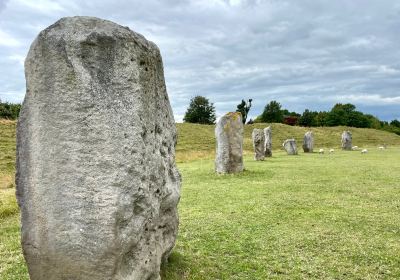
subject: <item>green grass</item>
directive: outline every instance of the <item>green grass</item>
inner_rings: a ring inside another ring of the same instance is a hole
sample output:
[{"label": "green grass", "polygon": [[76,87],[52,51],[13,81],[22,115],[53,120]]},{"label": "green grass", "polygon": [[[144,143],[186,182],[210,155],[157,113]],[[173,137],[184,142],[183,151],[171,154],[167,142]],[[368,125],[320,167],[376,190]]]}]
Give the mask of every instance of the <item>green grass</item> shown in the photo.
[{"label": "green grass", "polygon": [[15,163],[15,153],[16,149],[15,138],[16,123],[14,121],[0,120],[0,189],[9,188],[15,187],[14,183]]},{"label": "green grass", "polygon": [[[15,197],[11,198],[10,193],[10,190],[4,190],[0,189],[1,202],[5,197],[10,197],[10,201],[15,205],[9,205],[10,210],[6,210],[7,214],[0,217],[0,279],[5,280],[17,280],[29,279],[24,259],[22,253],[20,243],[20,231],[19,214],[18,212],[11,214],[16,207]],[[5,207],[1,207],[0,211],[4,211]]]},{"label": "green grass", "polygon": [[400,171],[400,149],[396,148],[384,151],[371,150],[366,156],[356,152],[337,152],[333,155],[303,154],[296,156],[287,156],[283,152],[275,153],[274,157],[264,162],[256,162],[246,156],[246,170],[243,174],[219,176],[214,174],[212,160],[201,160],[178,164],[183,176],[182,200],[179,206],[181,221],[178,241],[170,263],[165,267],[165,279],[400,279]]},{"label": "green grass", "polygon": [[[273,157],[263,162],[255,162],[250,154],[250,135],[252,127],[246,127],[245,148],[248,154],[245,158],[246,171],[237,175],[216,175],[213,171],[213,126],[202,126],[179,124],[178,165],[183,177],[182,198],[179,205],[180,227],[177,243],[169,262],[162,269],[163,279],[392,279],[400,279],[400,146],[400,137],[386,132],[372,130],[352,129],[355,146],[369,147],[369,153],[364,155],[359,152],[345,152],[337,150],[334,154],[302,154],[288,157],[283,151],[275,150]],[[6,182],[0,188],[0,279],[29,279],[20,248],[19,215],[15,199],[15,189],[12,185],[15,155],[15,122],[0,122],[0,181]],[[339,147],[341,133],[345,128],[314,128],[317,147]],[[279,149],[284,138],[293,137],[299,140],[306,129],[273,124],[274,147]],[[389,144],[389,149],[380,151],[375,147],[383,143]]]}]

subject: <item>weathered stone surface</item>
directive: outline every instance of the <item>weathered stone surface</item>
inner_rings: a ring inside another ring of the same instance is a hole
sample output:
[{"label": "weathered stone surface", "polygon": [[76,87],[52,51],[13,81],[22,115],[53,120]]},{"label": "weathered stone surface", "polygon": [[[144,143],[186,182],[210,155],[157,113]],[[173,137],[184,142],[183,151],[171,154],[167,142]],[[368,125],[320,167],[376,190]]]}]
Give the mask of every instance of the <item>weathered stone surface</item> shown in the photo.
[{"label": "weathered stone surface", "polygon": [[283,146],[286,151],[288,155],[297,155],[298,153],[297,149],[297,145],[295,139],[288,139],[284,141]]},{"label": "weathered stone surface", "polygon": [[244,168],[243,163],[243,126],[241,114],[237,112],[230,112],[225,115],[218,121],[215,129],[216,141],[216,157],[215,164],[216,172],[221,173],[234,173],[243,171]]},{"label": "weathered stone surface", "polygon": [[256,161],[260,161],[264,160],[265,156],[264,145],[265,147],[265,142],[264,133],[263,129],[253,129],[252,134],[252,139],[254,151],[254,158]]},{"label": "weathered stone surface", "polygon": [[345,150],[352,150],[352,135],[350,131],[344,131],[342,134],[341,139],[342,149]]},{"label": "weathered stone surface", "polygon": [[272,130],[270,126],[266,127],[268,128],[264,128],[264,132],[265,144],[264,149],[265,157],[272,157]]},{"label": "weathered stone surface", "polygon": [[160,263],[167,258],[174,246],[178,225],[177,205],[179,200],[180,178],[175,162],[176,129],[166,90],[161,57],[157,46],[131,30],[108,21],[87,17],[74,17],[62,19],[41,32],[32,45],[25,63],[27,90],[17,129],[17,196],[22,215],[22,245],[31,280],[91,279],[102,280],[159,279]]},{"label": "weathered stone surface", "polygon": [[313,153],[314,139],[312,131],[309,131],[305,133],[303,141],[303,151],[306,153]]}]

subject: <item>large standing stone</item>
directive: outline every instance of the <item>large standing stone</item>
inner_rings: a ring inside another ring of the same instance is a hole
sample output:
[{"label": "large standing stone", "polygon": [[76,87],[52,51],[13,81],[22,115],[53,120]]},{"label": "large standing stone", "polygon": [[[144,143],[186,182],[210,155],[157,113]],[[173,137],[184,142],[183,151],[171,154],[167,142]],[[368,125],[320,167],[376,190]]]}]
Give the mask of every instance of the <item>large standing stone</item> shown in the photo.
[{"label": "large standing stone", "polygon": [[352,135],[350,131],[344,131],[342,134],[341,139],[342,149],[345,150],[352,150]]},{"label": "large standing stone", "polygon": [[283,146],[286,151],[288,155],[297,155],[298,153],[297,149],[297,145],[295,139],[288,139],[284,141]]},{"label": "large standing stone", "polygon": [[314,139],[312,131],[309,131],[305,133],[303,141],[303,149],[305,153],[313,153]]},{"label": "large standing stone", "polygon": [[241,114],[238,112],[230,112],[223,116],[217,123],[215,130],[216,139],[217,143],[216,152],[216,159],[215,164],[216,172],[221,173],[234,173],[243,171],[244,168],[243,163],[243,126]]},{"label": "large standing stone", "polygon": [[265,156],[264,145],[265,147],[265,142],[264,133],[263,129],[253,129],[252,134],[252,139],[254,151],[254,158],[256,161],[260,161],[264,160]]},{"label": "large standing stone", "polygon": [[270,126],[266,127],[268,128],[264,128],[265,148],[264,146],[264,149],[265,157],[272,157],[272,131]]},{"label": "large standing stone", "polygon": [[31,47],[25,63],[27,90],[17,129],[17,196],[22,215],[22,245],[31,280],[50,280],[73,279],[98,280],[159,279],[160,263],[167,258],[174,246],[178,225],[177,205],[179,200],[180,178],[175,162],[176,128],[165,85],[162,62],[158,47],[140,35],[112,22],[89,17],[74,17],[62,19],[41,32]]}]

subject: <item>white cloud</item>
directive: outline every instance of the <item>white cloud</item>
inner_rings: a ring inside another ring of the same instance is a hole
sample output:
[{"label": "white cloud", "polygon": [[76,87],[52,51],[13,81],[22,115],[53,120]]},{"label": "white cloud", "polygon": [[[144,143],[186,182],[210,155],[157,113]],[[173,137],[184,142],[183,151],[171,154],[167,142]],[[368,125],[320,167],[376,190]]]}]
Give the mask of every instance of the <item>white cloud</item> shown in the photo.
[{"label": "white cloud", "polygon": [[44,0],[34,0],[36,1],[28,0],[15,0],[10,3],[11,4],[16,5],[25,9],[28,9],[32,11],[30,12],[38,12],[44,14],[51,15],[52,13],[56,13],[64,11],[62,4],[57,2],[58,1]]},{"label": "white cloud", "polygon": [[242,5],[244,1],[242,0],[230,0],[228,1],[231,6],[238,6]]},{"label": "white cloud", "polygon": [[8,33],[0,29],[0,46],[9,47],[16,47],[21,46],[21,42],[12,36]]},{"label": "white cloud", "polygon": [[400,72],[399,70],[394,68],[390,66],[384,65],[380,65],[377,70],[380,73],[391,75],[396,75],[397,73],[397,76]]},{"label": "white cloud", "polygon": [[0,100],[5,101],[7,101],[17,103],[21,103],[23,98],[25,94],[25,92],[23,91],[12,91],[4,92],[0,91]]},{"label": "white cloud", "polygon": [[167,1],[149,0],[82,1],[78,0],[9,0],[1,12],[0,29],[0,87],[1,97],[16,100],[22,98],[20,89],[24,87],[22,63],[30,45],[37,33],[63,16],[88,15],[109,19],[131,28],[158,44],[163,56],[167,86],[176,119],[181,120],[191,97],[202,94],[216,104],[218,116],[228,111],[234,110],[242,98],[254,98],[251,115],[259,114],[267,102],[275,99],[291,110],[303,110],[308,107],[314,110],[325,109],[342,100],[353,102],[366,110],[375,110],[379,116],[390,119],[398,115],[398,90],[400,86],[400,38],[397,33],[400,28],[399,5],[397,0],[370,1],[366,6],[364,0],[313,1],[307,0],[266,1],[258,0],[171,0]]},{"label": "white cloud", "polygon": [[14,54],[8,57],[10,60],[18,62],[22,67],[24,65],[25,57],[22,55],[16,54]]},{"label": "white cloud", "polygon": [[367,94],[363,93],[365,94],[360,94],[340,95],[330,98],[335,101],[341,100],[352,103],[356,103],[366,105],[377,105],[375,104],[384,105],[400,105],[400,96],[389,97],[385,97],[380,95],[374,94]]}]

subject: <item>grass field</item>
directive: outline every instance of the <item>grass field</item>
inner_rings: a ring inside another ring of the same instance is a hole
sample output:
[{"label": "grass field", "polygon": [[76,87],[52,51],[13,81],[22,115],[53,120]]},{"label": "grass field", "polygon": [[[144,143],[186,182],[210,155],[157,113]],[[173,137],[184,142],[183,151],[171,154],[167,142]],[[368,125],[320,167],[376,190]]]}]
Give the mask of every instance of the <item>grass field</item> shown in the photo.
[{"label": "grass field", "polygon": [[[291,138],[295,138],[300,148],[302,143],[305,132],[312,130],[314,134],[316,148],[332,148],[339,149],[341,144],[341,135],[344,130],[350,130],[353,135],[353,144],[362,147],[374,147],[385,144],[400,146],[400,136],[393,133],[389,133],[385,131],[370,129],[342,127],[344,126],[334,127],[322,127],[308,128],[275,123],[271,125],[273,138],[273,149],[281,149],[281,145],[285,139]],[[178,130],[177,160],[180,161],[192,160],[198,158],[214,158],[215,150],[214,125],[204,125],[181,123],[183,124],[177,124]],[[252,151],[251,133],[254,128],[265,128],[268,124],[254,124],[252,125],[246,125],[244,131],[244,148],[247,153]]]},{"label": "grass field", "polygon": [[[179,208],[181,222],[177,243],[169,263],[163,266],[163,279],[400,279],[400,137],[381,131],[352,129],[355,145],[369,148],[369,153],[364,155],[359,152],[345,152],[337,150],[334,154],[300,154],[296,156],[288,156],[278,149],[274,151],[273,157],[263,162],[255,162],[249,151],[249,134],[251,127],[246,127],[246,143],[245,172],[237,175],[216,175],[213,171],[213,126],[178,125],[180,135],[178,146],[178,166],[183,176],[182,197]],[[0,176],[4,176],[0,190],[0,279],[28,279],[19,243],[19,215],[14,196],[15,188],[12,182],[14,169],[15,124],[2,122],[0,126]],[[342,128],[314,129],[318,147],[338,147]],[[299,140],[305,129],[274,125],[274,143],[280,146],[281,138],[293,136]],[[387,150],[379,151],[376,146],[385,143],[390,144]]]}]

